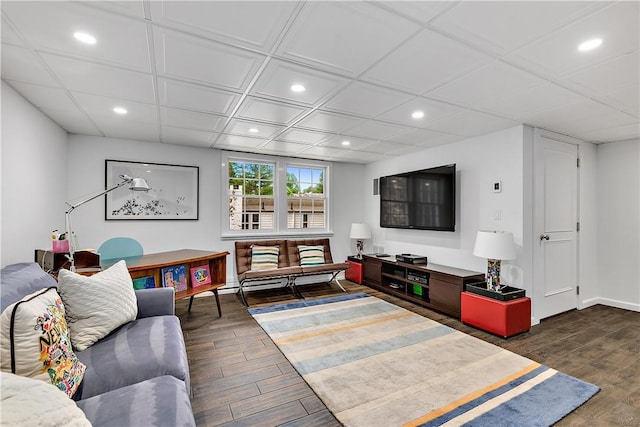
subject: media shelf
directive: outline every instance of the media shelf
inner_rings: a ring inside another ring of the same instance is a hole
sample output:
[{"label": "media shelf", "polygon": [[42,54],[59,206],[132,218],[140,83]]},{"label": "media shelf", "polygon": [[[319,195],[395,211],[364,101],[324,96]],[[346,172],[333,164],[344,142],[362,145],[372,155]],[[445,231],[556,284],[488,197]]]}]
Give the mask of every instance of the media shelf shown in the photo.
[{"label": "media shelf", "polygon": [[467,284],[484,280],[484,274],[472,271],[434,264],[408,264],[395,261],[395,257],[377,257],[373,255],[363,255],[363,284],[370,287],[415,303],[447,314],[459,318],[461,314],[460,305],[460,296]]}]

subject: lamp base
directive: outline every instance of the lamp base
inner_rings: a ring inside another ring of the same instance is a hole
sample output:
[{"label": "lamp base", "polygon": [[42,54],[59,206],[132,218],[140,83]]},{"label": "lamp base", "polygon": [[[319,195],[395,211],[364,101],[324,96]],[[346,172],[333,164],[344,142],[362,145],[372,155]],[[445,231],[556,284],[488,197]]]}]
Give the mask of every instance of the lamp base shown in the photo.
[{"label": "lamp base", "polygon": [[358,259],[362,259],[363,257],[363,252],[364,244],[363,240],[357,240],[356,243],[357,255],[356,255]]},{"label": "lamp base", "polygon": [[487,276],[487,288],[494,291],[498,291],[500,288],[500,280],[501,260],[493,259],[488,259]]}]

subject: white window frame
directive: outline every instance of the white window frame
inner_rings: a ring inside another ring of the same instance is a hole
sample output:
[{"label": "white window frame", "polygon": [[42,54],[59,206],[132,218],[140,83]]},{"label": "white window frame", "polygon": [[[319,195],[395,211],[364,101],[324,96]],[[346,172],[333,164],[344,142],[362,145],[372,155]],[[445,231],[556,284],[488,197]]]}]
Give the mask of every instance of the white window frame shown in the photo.
[{"label": "white window frame", "polygon": [[[221,161],[221,195],[224,200],[220,205],[221,225],[221,238],[230,240],[241,238],[276,238],[283,237],[290,238],[311,236],[316,237],[329,237],[333,235],[331,228],[331,205],[330,200],[331,178],[331,162],[262,155],[247,153],[222,151]],[[238,161],[252,163],[274,163],[274,230],[230,230],[228,187],[229,180],[228,171],[228,165],[230,161]],[[287,166],[297,167],[324,168],[323,186],[325,202],[325,228],[307,229],[289,229],[287,222],[287,204],[288,198],[286,190],[287,178]]]}]

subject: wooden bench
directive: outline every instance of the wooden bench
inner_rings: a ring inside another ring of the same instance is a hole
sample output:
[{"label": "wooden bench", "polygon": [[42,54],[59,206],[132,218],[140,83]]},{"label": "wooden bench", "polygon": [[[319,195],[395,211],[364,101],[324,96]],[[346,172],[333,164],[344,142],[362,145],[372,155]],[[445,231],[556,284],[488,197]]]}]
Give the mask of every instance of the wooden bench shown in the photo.
[{"label": "wooden bench", "polygon": [[[346,291],[336,278],[339,273],[349,268],[349,263],[333,263],[330,247],[330,242],[328,238],[318,239],[280,240],[235,241],[235,262],[239,285],[239,292],[244,305],[248,306],[244,291],[248,283],[255,282],[266,282],[276,280],[285,281],[285,285],[299,298],[304,299],[296,285],[296,278],[318,275],[331,275],[329,282],[334,281],[344,293]],[[279,247],[277,268],[262,270],[251,270],[253,246],[275,246]],[[324,263],[315,265],[301,265],[299,246],[323,246]]]}]

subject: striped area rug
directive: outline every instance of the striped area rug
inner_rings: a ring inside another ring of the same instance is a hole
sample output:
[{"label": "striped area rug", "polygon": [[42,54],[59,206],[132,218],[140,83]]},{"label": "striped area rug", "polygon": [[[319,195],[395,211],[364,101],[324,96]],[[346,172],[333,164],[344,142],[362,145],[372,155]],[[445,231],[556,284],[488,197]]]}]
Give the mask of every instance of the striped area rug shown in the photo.
[{"label": "striped area rug", "polygon": [[533,361],[364,293],[360,293],[251,309],[250,312],[338,420],[348,427],[462,425],[485,426],[550,426],[585,402],[598,391],[598,387],[539,364]]}]

